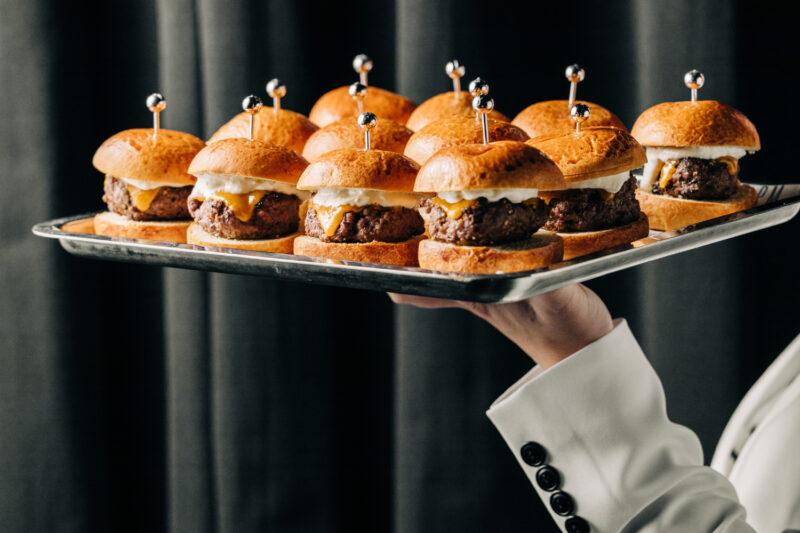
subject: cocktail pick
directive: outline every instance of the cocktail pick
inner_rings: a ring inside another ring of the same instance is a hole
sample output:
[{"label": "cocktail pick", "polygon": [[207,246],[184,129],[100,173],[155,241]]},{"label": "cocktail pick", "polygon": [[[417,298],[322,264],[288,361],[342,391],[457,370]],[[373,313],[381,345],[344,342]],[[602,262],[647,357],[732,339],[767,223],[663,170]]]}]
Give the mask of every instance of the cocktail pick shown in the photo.
[{"label": "cocktail pick", "polygon": [[356,73],[358,73],[360,77],[360,81],[364,86],[368,86],[368,82],[367,77],[368,73],[372,70],[373,66],[373,62],[367,55],[363,54],[357,54],[353,60],[352,65]]},{"label": "cocktail pick", "polygon": [[565,71],[565,75],[570,84],[570,90],[568,107],[571,109],[575,102],[578,83],[584,80],[585,72],[578,64],[572,64],[567,67]]},{"label": "cocktail pick", "polygon": [[[477,77],[469,83],[468,89],[474,100],[474,98],[480,95],[485,95],[489,93],[489,85],[486,81],[479,77]],[[480,112],[476,110],[476,121],[480,121]]]},{"label": "cocktail pick", "polygon": [[365,146],[364,150],[371,150],[371,142],[370,131],[376,127],[377,123],[377,119],[376,115],[370,112],[362,112],[358,117],[358,124],[364,132],[365,140]]},{"label": "cocktail pick", "polygon": [[367,94],[367,87],[364,83],[360,82],[356,82],[349,86],[348,92],[350,96],[356,101],[358,108],[359,113],[364,113],[364,100]]},{"label": "cocktail pick", "polygon": [[266,91],[273,101],[273,112],[276,113],[281,107],[281,98],[285,96],[287,91],[286,86],[280,82],[278,78],[274,78],[268,82],[266,86]]},{"label": "cocktail pick", "polygon": [[262,108],[262,100],[258,96],[250,95],[243,99],[242,104],[242,109],[250,115],[249,126],[249,139],[253,140],[254,124],[254,120],[255,114]]},{"label": "cocktail pick", "polygon": [[458,59],[453,59],[447,63],[445,69],[447,74],[453,81],[453,90],[455,94],[455,98],[458,99],[461,89],[460,79],[465,75],[465,67],[459,63]]},{"label": "cocktail pick", "polygon": [[576,127],[575,133],[579,133],[581,124],[589,118],[590,114],[589,106],[585,104],[579,103],[572,106],[570,112],[572,119],[575,121]]},{"label": "cocktail pick", "polygon": [[483,138],[483,143],[488,144],[489,142],[488,115],[492,110],[494,106],[494,100],[487,94],[479,94],[474,97],[472,103],[473,109],[479,114],[481,118]]},{"label": "cocktail pick", "polygon": [[159,93],[151,93],[146,100],[146,105],[149,111],[153,112],[153,138],[156,139],[160,128],[160,112],[166,108],[167,103],[163,96]]},{"label": "cocktail pick", "polygon": [[691,100],[694,104],[697,100],[698,89],[704,86],[705,78],[701,72],[696,69],[694,69],[684,74],[684,82],[687,87],[691,89]]}]

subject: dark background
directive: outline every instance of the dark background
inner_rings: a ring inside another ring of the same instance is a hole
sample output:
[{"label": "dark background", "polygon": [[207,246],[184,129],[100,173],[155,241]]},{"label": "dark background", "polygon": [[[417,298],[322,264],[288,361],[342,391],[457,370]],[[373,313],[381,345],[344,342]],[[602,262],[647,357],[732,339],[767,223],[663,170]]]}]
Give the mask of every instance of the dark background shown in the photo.
[{"label": "dark background", "polygon": [[[764,151],[743,160],[742,179],[775,183],[798,182],[793,104],[798,39],[794,13],[768,9],[760,2],[558,2],[540,3],[400,0],[320,3],[234,0],[90,1],[0,0],[0,530],[16,532],[174,531],[209,532],[292,531],[552,531],[554,526],[513,457],[483,413],[491,401],[530,367],[530,361],[504,338],[464,312],[394,308],[383,294],[286,283],[269,280],[81,260],[30,234],[31,225],[42,220],[101,209],[101,175],[90,166],[93,152],[105,138],[122,129],[150,125],[143,98],[159,89],[169,101],[162,125],[207,137],[236,111],[244,94],[264,94],[264,82],[277,75],[289,86],[284,107],[306,113],[322,92],[356,80],[349,63],[356,53],[367,52],[375,61],[370,83],[402,92],[418,102],[449,87],[443,64],[454,56],[467,66],[467,80],[479,75],[489,80],[498,109],[511,116],[537,100],[567,97],[564,66],[577,61],[588,71],[578,95],[612,109],[630,126],[642,109],[664,100],[689,98],[681,75],[695,66],[707,76],[699,97],[720,99],[742,110],[759,127]],[[671,417],[698,432],[708,459],[725,423],[746,389],[798,331],[797,221],[590,282],[616,316],[626,316],[664,382]]]}]

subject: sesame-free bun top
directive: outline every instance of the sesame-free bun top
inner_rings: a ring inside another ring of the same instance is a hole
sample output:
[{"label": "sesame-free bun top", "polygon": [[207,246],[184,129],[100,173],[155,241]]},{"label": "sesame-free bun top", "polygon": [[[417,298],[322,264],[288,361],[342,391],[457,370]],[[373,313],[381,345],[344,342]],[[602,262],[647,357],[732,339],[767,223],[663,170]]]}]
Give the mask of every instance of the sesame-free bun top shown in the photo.
[{"label": "sesame-free bun top", "polygon": [[[357,149],[365,147],[364,134],[355,117],[347,117],[324,127],[315,132],[307,141],[302,154],[308,161],[312,162],[324,154],[337,149]],[[375,149],[402,153],[413,132],[405,126],[387,119],[377,121],[376,127],[371,130],[371,146]]]},{"label": "sesame-free bun top", "polygon": [[187,133],[165,129],[159,129],[158,137],[154,138],[152,129],[128,129],[120,132],[107,139],[98,149],[93,158],[93,164],[99,171],[112,176],[156,183],[192,185],[196,179],[187,171],[194,156],[206,145],[202,140]]},{"label": "sesame-free bun top", "polygon": [[210,144],[200,151],[191,163],[188,171],[195,176],[202,174],[225,174],[256,178],[268,179],[292,184],[296,184],[302,172],[308,165],[307,161],[296,152],[288,148],[271,144],[257,139],[232,138],[219,141]]},{"label": "sesame-free bun top", "polygon": [[[535,103],[523,110],[512,120],[512,124],[521,128],[532,138],[543,135],[562,134],[575,130],[575,124],[570,114],[569,100],[552,100]],[[626,127],[619,118],[607,109],[597,104],[579,100],[575,103],[582,103],[590,107],[590,117],[583,123],[583,127],[612,127],[627,131]]]},{"label": "sesame-free bun top", "polygon": [[[379,119],[387,119],[405,125],[409,117],[416,106],[413,101],[401,95],[373,86],[369,86],[364,101],[364,111],[374,113]],[[324,94],[314,105],[309,114],[309,119],[318,126],[322,127],[347,117],[357,117],[359,113],[357,104],[349,94],[349,87],[339,87]]]},{"label": "sesame-free bun top", "polygon": [[753,123],[743,114],[737,110],[720,102],[711,100],[699,100],[695,102],[687,101],[662,103],[645,110],[636,121],[630,133],[644,146],[666,146],[673,147],[696,146],[738,146],[753,150],[760,150],[760,138]]},{"label": "sesame-free bun top", "polygon": [[[286,147],[300,153],[309,137],[319,128],[302,114],[281,108],[275,113],[274,108],[265,106],[261,108],[255,116],[253,137],[273,144]],[[209,144],[227,138],[249,138],[249,114],[244,111],[235,116],[216,131],[209,140]]]},{"label": "sesame-free bun top", "polygon": [[367,150],[341,149],[323,155],[309,166],[303,173],[297,185],[300,190],[313,190],[326,187],[358,188],[401,192],[412,192],[416,176],[419,169],[418,165],[408,158],[398,153],[382,150]]},{"label": "sesame-free bun top", "polygon": [[[433,97],[420,104],[411,114],[405,125],[413,131],[417,131],[434,121],[446,118],[456,117],[475,116],[475,112],[472,106],[472,95],[467,91],[461,90],[457,98],[453,91],[440,94]],[[509,118],[493,109],[489,114],[489,118],[505,122],[510,122]]]},{"label": "sesame-free bun top", "polygon": [[601,127],[583,128],[579,131],[560,135],[541,136],[527,141],[528,144],[542,151],[559,166],[567,182],[578,181],[617,174],[641,167],[647,160],[644,149],[631,134],[615,128]]},{"label": "sesame-free bun top", "polygon": [[[469,116],[441,119],[431,123],[413,134],[409,140],[404,151],[405,155],[416,161],[420,164],[424,164],[430,157],[443,148],[457,145],[481,143],[483,141],[482,126],[473,115]],[[507,122],[488,119],[489,136],[492,141],[510,140],[515,141],[526,141],[529,137],[523,130]]]},{"label": "sesame-free bun top", "polygon": [[565,189],[566,185],[563,175],[555,163],[539,150],[523,142],[515,141],[497,141],[486,144],[471,144],[448,147],[441,150],[431,157],[420,170],[414,188],[415,192],[441,192],[480,189],[513,188],[531,188],[545,190],[556,190]]}]

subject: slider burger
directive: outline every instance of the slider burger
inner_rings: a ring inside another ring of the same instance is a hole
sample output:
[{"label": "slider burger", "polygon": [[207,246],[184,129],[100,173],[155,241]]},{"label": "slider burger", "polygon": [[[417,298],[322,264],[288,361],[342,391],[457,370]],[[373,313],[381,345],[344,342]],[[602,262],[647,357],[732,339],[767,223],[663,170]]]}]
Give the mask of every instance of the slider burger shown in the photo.
[{"label": "slider burger", "polygon": [[413,161],[395,152],[370,148],[370,129],[376,126],[376,117],[371,113],[363,113],[359,118],[359,125],[365,129],[366,150],[340,149],[325,154],[309,165],[298,181],[298,189],[317,191],[309,203],[305,219],[305,236],[295,239],[294,254],[316,257],[407,266],[417,266],[417,250],[425,226],[417,210],[419,197],[412,192],[418,167]]},{"label": "slider burger", "polygon": [[740,183],[738,159],[760,149],[760,139],[755,127],[749,119],[736,109],[716,101],[696,101],[696,92],[704,83],[704,76],[695,70],[686,74],[685,83],[692,89],[693,101],[661,103],[643,112],[634,125],[631,133],[645,147],[648,161],[644,169],[637,197],[653,228],[664,230],[672,230],[749,208],[756,204],[758,194],[753,188]]},{"label": "slider burger", "polygon": [[[308,138],[319,128],[304,115],[281,108],[281,98],[286,95],[286,87],[277,79],[272,79],[266,86],[267,92],[273,100],[273,107],[262,106],[257,114],[253,134],[253,138],[272,144],[289,148],[301,154]],[[249,115],[246,111],[238,114],[216,131],[209,140],[209,144],[226,138],[249,138]]]},{"label": "slider burger", "polygon": [[512,124],[521,128],[532,138],[544,135],[565,134],[574,130],[575,126],[570,114],[572,106],[576,103],[580,103],[590,107],[592,111],[591,116],[584,127],[612,127],[627,131],[626,127],[618,117],[608,110],[594,103],[583,101],[579,101],[575,99],[577,84],[585,78],[585,72],[577,65],[569,65],[564,73],[570,83],[570,100],[552,100],[539,102],[531,105],[522,111],[512,120]]},{"label": "slider burger", "polygon": [[94,232],[101,235],[176,242],[186,242],[186,233],[191,220],[187,205],[187,200],[195,180],[187,171],[192,158],[205,146],[203,141],[187,133],[159,128],[159,114],[166,106],[166,102],[160,94],[154,93],[147,98],[147,106],[154,114],[154,129],[131,129],[120,132],[107,139],[97,150],[93,159],[93,166],[105,174],[103,201],[107,204],[109,210],[94,217]]},{"label": "slider burger", "polygon": [[541,191],[539,197],[548,202],[550,210],[544,230],[555,232],[564,240],[564,260],[635,241],[648,235],[649,229],[647,217],[641,213],[635,194],[637,182],[631,171],[639,168],[646,162],[645,151],[631,135],[619,129],[606,127],[580,128],[581,122],[589,117],[589,108],[582,104],[576,104],[573,108],[577,131],[568,134],[544,136],[532,139],[528,143],[545,153],[558,165],[564,175],[566,186],[561,191]]},{"label": "slider burger", "polygon": [[[309,195],[296,189],[296,182],[308,164],[298,153],[285,147],[270,144],[262,140],[250,138],[233,138],[213,142],[200,151],[191,163],[188,171],[198,178],[189,198],[189,209],[195,220],[188,230],[187,241],[191,244],[234,248],[267,252],[291,253],[294,239],[298,234],[301,206]],[[254,95],[243,100],[243,108],[256,116],[261,101]]]},{"label": "slider burger", "polygon": [[[460,78],[465,74],[465,67],[456,60],[452,60],[445,65],[446,74],[453,80],[453,90],[435,96],[422,103],[413,111],[406,124],[412,131],[417,131],[432,122],[440,119],[461,116],[473,116],[474,112],[471,103],[475,94],[471,94],[475,85],[480,84],[485,85],[484,81],[479,78],[470,83],[470,92],[461,90]],[[509,122],[509,118],[493,109],[489,117],[495,120]],[[486,88],[488,93],[488,84]]]},{"label": "slider burger", "polygon": [[[324,94],[314,105],[309,114],[309,119],[318,126],[323,127],[329,124],[348,117],[356,118],[362,111],[369,111],[385,120],[391,120],[404,125],[416,106],[410,99],[392,92],[373,86],[369,86],[369,91],[363,101],[363,108],[360,109],[349,93],[349,87],[345,86],[334,89]],[[365,54],[360,54],[353,59],[353,68],[360,75],[362,85],[367,86],[367,73],[372,69],[373,63]]]}]

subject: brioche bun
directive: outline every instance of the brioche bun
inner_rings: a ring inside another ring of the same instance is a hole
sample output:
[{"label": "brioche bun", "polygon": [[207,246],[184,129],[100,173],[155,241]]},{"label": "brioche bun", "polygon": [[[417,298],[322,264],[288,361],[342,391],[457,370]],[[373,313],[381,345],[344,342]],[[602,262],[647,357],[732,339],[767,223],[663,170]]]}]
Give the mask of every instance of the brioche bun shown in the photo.
[{"label": "brioche bun", "polygon": [[92,161],[95,168],[107,175],[154,183],[163,183],[173,185],[193,185],[196,179],[188,173],[189,164],[195,156],[205,145],[202,140],[187,133],[160,128],[158,135],[154,138],[152,129],[128,129],[109,137],[97,150]]},{"label": "brioche bun", "polygon": [[307,161],[295,151],[286,147],[274,145],[258,139],[228,138],[209,144],[193,159],[189,168],[189,173],[196,175],[205,173],[216,174],[228,174],[279,181],[292,184],[296,184],[301,174],[308,165]]},{"label": "brioche bun", "polygon": [[[472,106],[472,95],[467,91],[462,90],[457,97],[453,91],[437,95],[420,104],[411,114],[406,124],[407,127],[414,131],[418,131],[430,123],[444,118],[463,117],[475,117],[475,112]],[[509,118],[493,109],[489,114],[488,118],[504,122],[510,122]]]},{"label": "brioche bun", "polygon": [[567,187],[562,174],[554,162],[542,152],[522,142],[514,141],[497,141],[487,144],[471,144],[455,146],[442,149],[427,161],[417,175],[414,191],[430,193],[476,189],[509,188],[532,188],[544,190],[560,190]]},{"label": "brioche bun", "polygon": [[687,101],[662,103],[645,110],[636,121],[630,133],[644,146],[665,147],[708,146],[737,146],[752,150],[760,150],[760,138],[753,123],[743,114],[734,108],[713,100],[699,100],[695,102]]},{"label": "brioche bun", "polygon": [[[253,138],[261,140],[268,143],[285,147],[301,153],[307,140],[318,128],[315,124],[303,115],[286,109],[280,109],[275,112],[274,108],[263,106],[255,116],[253,134]],[[245,112],[241,112],[219,128],[208,141],[209,144],[228,138],[249,138],[249,127],[250,115]]]},{"label": "brioche bun", "polygon": [[567,134],[542,136],[527,141],[528,144],[542,151],[558,165],[568,183],[617,174],[641,167],[647,162],[644,148],[629,133],[615,128],[601,127],[581,128],[580,132],[572,132]]},{"label": "brioche bun", "polygon": [[136,221],[115,213],[107,211],[96,215],[93,220],[94,233],[99,235],[181,243],[185,243],[187,238],[187,230],[192,220],[156,221]]},{"label": "brioche bun", "polygon": [[[512,124],[521,128],[532,138],[543,135],[551,135],[564,134],[575,130],[575,123],[571,117],[569,104],[568,100],[553,100],[535,103],[523,110],[512,120]],[[627,132],[627,128],[617,116],[600,105],[585,101],[575,101],[590,106],[590,117],[583,123],[581,127],[613,127]]]},{"label": "brioche bun", "polygon": [[[410,99],[395,93],[373,86],[369,86],[363,103],[364,111],[372,112],[380,119],[387,119],[404,125],[416,106]],[[309,119],[318,126],[322,127],[347,117],[357,117],[359,113],[357,104],[349,94],[349,87],[339,87],[324,94],[314,105],[309,114]]]},{"label": "brioche bun", "polygon": [[[483,139],[482,126],[473,115],[468,117],[457,117],[441,119],[430,123],[413,134],[407,144],[404,153],[421,165],[441,149],[452,146],[482,143]],[[490,139],[494,141],[524,141],[529,138],[527,134],[519,128],[509,123],[490,119],[488,122]]]},{"label": "brioche bun", "polygon": [[755,189],[749,186],[740,184],[736,193],[726,200],[696,200],[679,198],[666,195],[654,194],[643,189],[637,189],[636,197],[639,202],[641,210],[646,213],[650,221],[650,227],[659,230],[671,231],[704,221],[751,208],[756,205],[758,193]]},{"label": "brioche bun", "polygon": [[429,239],[422,241],[419,247],[419,263],[421,268],[455,272],[481,274],[491,274],[526,271],[546,267],[561,260],[563,252],[563,240],[553,234],[537,234],[527,240],[496,246],[469,246],[452,244]]},{"label": "brioche bun", "polygon": [[341,149],[325,154],[307,167],[296,184],[299,190],[314,190],[325,187],[359,188],[400,192],[412,192],[416,176],[419,169],[418,165],[410,159],[398,153],[382,150],[363,150]]},{"label": "brioche bun", "polygon": [[[354,118],[348,117],[330,124],[312,134],[306,143],[301,154],[311,163],[324,154],[339,149],[359,149],[364,147],[364,133]],[[402,153],[412,133],[407,127],[393,121],[384,119],[378,120],[375,128],[370,131],[371,147],[375,149]]]},{"label": "brioche bun", "polygon": [[215,236],[207,232],[198,223],[192,223],[189,227],[187,233],[187,244],[239,249],[243,250],[276,253],[292,254],[294,240],[302,234],[294,233],[286,236],[273,239],[242,240],[238,239],[229,239]]},{"label": "brioche bun", "polygon": [[563,239],[564,245],[563,260],[567,260],[635,241],[647,237],[650,229],[647,216],[643,212],[638,220],[631,223],[605,230],[586,232],[572,232],[554,233]]},{"label": "brioche bun", "polygon": [[299,236],[294,243],[294,254],[299,255],[332,259],[374,263],[403,266],[418,266],[418,248],[424,237],[418,236],[406,241],[396,243],[376,241],[365,243],[348,243],[324,242],[316,238],[308,236]]}]

